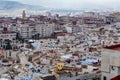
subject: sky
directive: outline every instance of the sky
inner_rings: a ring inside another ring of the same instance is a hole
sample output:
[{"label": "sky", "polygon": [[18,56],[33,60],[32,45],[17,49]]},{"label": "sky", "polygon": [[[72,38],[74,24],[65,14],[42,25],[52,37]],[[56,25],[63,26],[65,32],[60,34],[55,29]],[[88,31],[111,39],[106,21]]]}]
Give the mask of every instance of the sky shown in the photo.
[{"label": "sky", "polygon": [[107,9],[105,8],[114,9],[119,9],[120,5],[120,0],[8,0],[11,1],[16,1],[26,4],[38,5],[50,8],[58,8],[56,9],[60,8],[58,9],[64,9],[62,8],[67,9]]}]

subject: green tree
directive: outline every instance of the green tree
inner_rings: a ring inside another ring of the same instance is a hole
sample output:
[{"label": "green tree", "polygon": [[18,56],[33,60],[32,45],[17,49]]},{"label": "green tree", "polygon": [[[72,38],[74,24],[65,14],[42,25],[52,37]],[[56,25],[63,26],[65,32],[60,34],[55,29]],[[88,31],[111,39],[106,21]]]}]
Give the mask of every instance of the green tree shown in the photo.
[{"label": "green tree", "polygon": [[6,46],[6,48],[4,49],[8,50],[12,49],[11,41],[12,43],[12,41],[8,39],[5,40]]},{"label": "green tree", "polygon": [[39,38],[40,34],[38,33],[34,35],[33,34],[32,39],[39,40]]}]

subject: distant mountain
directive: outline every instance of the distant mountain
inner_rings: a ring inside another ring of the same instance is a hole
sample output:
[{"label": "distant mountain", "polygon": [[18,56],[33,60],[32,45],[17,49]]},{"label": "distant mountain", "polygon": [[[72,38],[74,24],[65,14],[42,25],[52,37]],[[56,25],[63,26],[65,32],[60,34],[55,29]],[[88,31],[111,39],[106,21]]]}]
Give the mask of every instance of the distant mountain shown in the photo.
[{"label": "distant mountain", "polygon": [[14,10],[21,9],[34,10],[42,10],[47,9],[41,6],[37,6],[25,4],[20,3],[16,1],[7,1],[1,0],[0,3],[0,10]]},{"label": "distant mountain", "polygon": [[49,11],[54,12],[82,12],[84,10],[76,10],[64,9],[52,9]]}]

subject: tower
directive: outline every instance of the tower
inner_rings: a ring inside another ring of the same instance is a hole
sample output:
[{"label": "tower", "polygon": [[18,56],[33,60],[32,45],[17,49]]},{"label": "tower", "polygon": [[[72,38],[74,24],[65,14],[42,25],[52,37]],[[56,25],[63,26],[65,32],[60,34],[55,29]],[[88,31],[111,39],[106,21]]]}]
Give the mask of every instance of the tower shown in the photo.
[{"label": "tower", "polygon": [[24,20],[26,17],[26,15],[25,10],[23,10],[22,17]]}]

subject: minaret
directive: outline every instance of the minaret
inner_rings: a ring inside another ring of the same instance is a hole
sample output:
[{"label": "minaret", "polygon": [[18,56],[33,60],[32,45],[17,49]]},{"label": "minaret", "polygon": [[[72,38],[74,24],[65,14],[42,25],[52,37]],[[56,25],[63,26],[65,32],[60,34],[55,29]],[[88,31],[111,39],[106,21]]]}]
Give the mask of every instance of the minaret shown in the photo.
[{"label": "minaret", "polygon": [[24,20],[26,17],[26,15],[25,10],[23,10],[22,17]]}]

